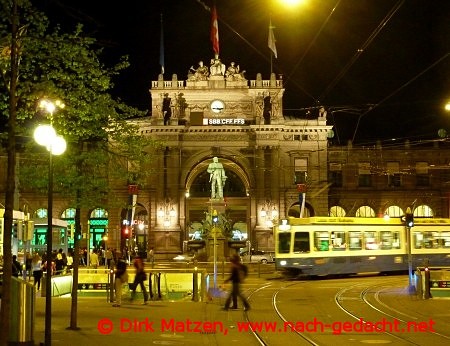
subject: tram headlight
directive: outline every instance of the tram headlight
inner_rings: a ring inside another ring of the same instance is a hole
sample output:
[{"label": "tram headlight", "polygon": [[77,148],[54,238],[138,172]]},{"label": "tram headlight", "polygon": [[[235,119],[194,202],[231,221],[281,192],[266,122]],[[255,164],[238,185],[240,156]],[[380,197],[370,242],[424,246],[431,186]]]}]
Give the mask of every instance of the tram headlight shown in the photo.
[{"label": "tram headlight", "polygon": [[281,260],[280,263],[281,266],[285,266],[287,263],[287,261],[285,260]]}]

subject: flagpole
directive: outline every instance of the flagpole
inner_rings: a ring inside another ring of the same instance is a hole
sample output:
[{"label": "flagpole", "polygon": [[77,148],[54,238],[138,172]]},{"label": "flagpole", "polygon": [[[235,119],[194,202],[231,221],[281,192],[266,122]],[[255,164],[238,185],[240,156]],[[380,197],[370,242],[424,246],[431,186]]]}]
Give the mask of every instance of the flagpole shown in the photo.
[{"label": "flagpole", "polygon": [[163,25],[163,15],[161,12],[160,17],[160,58],[161,74],[164,75],[164,44]]},{"label": "flagpole", "polygon": [[270,38],[272,27],[271,29],[272,25],[271,20],[271,15],[269,18],[269,33],[268,44],[270,52],[270,76],[272,75],[273,69],[273,54],[272,50],[270,46],[271,44]]},{"label": "flagpole", "polygon": [[271,50],[270,55],[270,75],[272,74],[273,70],[273,54]]}]

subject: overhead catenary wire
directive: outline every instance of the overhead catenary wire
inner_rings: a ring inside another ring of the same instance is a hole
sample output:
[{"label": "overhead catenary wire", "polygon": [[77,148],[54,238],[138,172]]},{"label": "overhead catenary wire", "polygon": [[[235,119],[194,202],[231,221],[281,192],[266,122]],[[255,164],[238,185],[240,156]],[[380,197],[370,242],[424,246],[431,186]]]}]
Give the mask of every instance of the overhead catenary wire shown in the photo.
[{"label": "overhead catenary wire", "polygon": [[449,51],[437,60],[430,65],[407,82],[405,83],[388,95],[365,112],[361,114],[358,118],[355,130],[353,134],[352,141],[353,142],[354,142],[359,125],[362,118],[370,112],[389,99],[416,80],[418,78],[436,66],[444,60],[450,56],[450,55]]},{"label": "overhead catenary wire", "polygon": [[312,40],[303,54],[294,66],[291,71],[291,72],[286,79],[286,83],[290,80],[292,76],[300,64],[301,64],[311,48],[314,44],[329,21],[339,4],[340,4],[341,0],[338,0],[337,2],[325,20]]},{"label": "overhead catenary wire", "polygon": [[404,3],[404,0],[400,0],[395,4],[373,32],[372,32],[368,38],[356,52],[350,60],[331,82],[325,89],[322,93],[318,100],[323,100],[328,94],[338,83],[345,75],[351,67],[358,59],[369,46],[386,25],[390,19],[391,19]]}]

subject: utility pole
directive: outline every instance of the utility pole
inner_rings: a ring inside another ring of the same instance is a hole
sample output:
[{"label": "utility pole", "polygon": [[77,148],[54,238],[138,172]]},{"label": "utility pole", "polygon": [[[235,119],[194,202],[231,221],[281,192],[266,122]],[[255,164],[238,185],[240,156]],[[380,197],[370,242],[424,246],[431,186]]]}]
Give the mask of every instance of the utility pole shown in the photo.
[{"label": "utility pole", "polygon": [[411,229],[414,225],[414,221],[413,214],[410,208],[411,207],[408,207],[405,214],[405,220],[404,218],[406,232],[407,250],[408,272],[409,283],[408,286],[408,291],[411,295],[415,293],[415,287],[413,282],[412,255],[412,244]]}]

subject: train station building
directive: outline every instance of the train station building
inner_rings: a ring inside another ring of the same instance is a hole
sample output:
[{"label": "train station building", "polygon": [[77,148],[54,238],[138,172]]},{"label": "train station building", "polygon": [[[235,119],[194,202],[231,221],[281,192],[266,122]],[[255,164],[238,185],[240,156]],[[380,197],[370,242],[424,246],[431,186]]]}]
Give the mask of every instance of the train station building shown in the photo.
[{"label": "train station building", "polygon": [[[274,251],[273,224],[289,216],[347,216],[378,217],[386,215],[399,218],[409,206],[417,217],[449,217],[450,153],[445,139],[418,143],[405,142],[397,146],[385,146],[380,143],[371,146],[333,145],[333,126],[327,123],[327,111],[325,107],[316,107],[306,116],[288,116],[284,114],[283,101],[284,87],[282,78],[274,74],[250,76],[241,73],[234,62],[222,62],[216,57],[208,67],[201,63],[185,77],[159,75],[151,84],[151,116],[132,121],[139,125],[139,133],[161,143],[161,148],[152,153],[153,161],[148,180],[143,186],[110,186],[125,203],[132,195],[131,246],[145,253],[151,248],[162,257],[172,258],[174,254],[187,251],[187,241],[201,238],[202,230],[210,210],[215,209],[224,216],[232,239],[246,241],[255,249]],[[120,249],[123,245],[123,224],[129,210],[100,205],[95,209],[82,211],[83,238],[88,248],[104,246]],[[214,157],[223,165],[226,175],[222,199],[212,198],[210,176],[207,170]],[[47,204],[46,196],[31,195],[18,191],[18,206],[25,206],[32,217],[44,217]],[[54,195],[54,217],[72,222],[75,212],[61,195]],[[6,164],[1,167],[1,191],[5,192]]]}]

